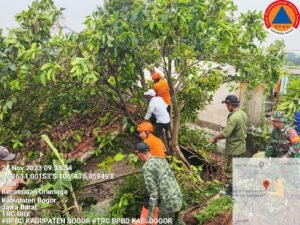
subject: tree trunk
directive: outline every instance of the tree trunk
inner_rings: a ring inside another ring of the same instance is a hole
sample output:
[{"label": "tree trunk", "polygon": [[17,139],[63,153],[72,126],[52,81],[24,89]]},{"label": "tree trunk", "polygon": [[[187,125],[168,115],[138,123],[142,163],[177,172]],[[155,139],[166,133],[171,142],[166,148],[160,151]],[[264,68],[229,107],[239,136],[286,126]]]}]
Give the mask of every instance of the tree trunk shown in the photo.
[{"label": "tree trunk", "polygon": [[180,121],[180,113],[177,102],[175,97],[175,93],[173,83],[171,78],[172,70],[172,64],[171,66],[172,60],[168,59],[168,68],[166,72],[167,79],[170,89],[171,98],[172,104],[173,114],[172,118],[173,120],[173,124],[171,132],[172,138],[170,147],[175,154],[182,160],[189,170],[191,169],[189,162],[188,162],[180,149],[179,142]]},{"label": "tree trunk", "polygon": [[145,79],[144,72],[141,67],[138,67],[139,73],[140,71],[141,84],[144,90],[145,88],[146,90],[146,83]]}]

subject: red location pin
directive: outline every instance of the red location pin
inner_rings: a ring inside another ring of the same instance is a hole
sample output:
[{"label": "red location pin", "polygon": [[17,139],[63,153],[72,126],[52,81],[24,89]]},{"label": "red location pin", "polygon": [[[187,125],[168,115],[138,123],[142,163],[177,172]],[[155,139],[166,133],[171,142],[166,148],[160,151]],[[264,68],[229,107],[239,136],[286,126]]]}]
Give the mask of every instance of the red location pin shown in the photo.
[{"label": "red location pin", "polygon": [[269,180],[264,180],[263,182],[263,186],[265,187],[266,191],[270,185],[270,184]]}]

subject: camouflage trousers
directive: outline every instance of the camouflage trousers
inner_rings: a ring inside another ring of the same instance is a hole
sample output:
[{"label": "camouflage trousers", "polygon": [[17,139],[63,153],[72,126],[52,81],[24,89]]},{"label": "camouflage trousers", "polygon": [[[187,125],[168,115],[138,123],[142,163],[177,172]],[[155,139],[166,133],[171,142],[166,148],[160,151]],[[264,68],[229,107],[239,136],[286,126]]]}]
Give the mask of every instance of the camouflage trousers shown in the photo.
[{"label": "camouflage trousers", "polygon": [[157,224],[159,225],[185,225],[185,224],[181,218],[180,215],[179,211],[177,212],[170,213],[164,214],[159,214],[160,223]]}]

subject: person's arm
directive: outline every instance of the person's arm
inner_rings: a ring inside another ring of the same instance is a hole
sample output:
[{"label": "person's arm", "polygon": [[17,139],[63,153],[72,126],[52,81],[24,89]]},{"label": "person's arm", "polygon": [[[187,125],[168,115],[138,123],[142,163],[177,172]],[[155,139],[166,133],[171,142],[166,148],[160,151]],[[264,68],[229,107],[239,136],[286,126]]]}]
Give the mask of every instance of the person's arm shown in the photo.
[{"label": "person's arm", "polygon": [[155,209],[158,203],[158,188],[153,175],[150,171],[146,170],[145,169],[144,174],[145,186],[150,197],[149,198],[149,205],[148,220],[153,218],[154,217]]},{"label": "person's arm", "polygon": [[236,123],[234,119],[230,118],[228,121],[228,122],[222,133],[218,134],[219,135],[214,136],[211,142],[211,143],[215,144],[218,140],[226,138],[230,136],[231,136],[232,133],[236,126]]},{"label": "person's arm", "polygon": [[144,118],[145,120],[149,120],[154,110],[154,104],[151,102],[150,101],[147,112]]},{"label": "person's arm", "polygon": [[153,83],[152,89],[157,93],[158,92],[158,88],[159,88],[157,83],[155,83],[154,85]]},{"label": "person's arm", "polygon": [[212,141],[211,142],[211,143],[215,144],[218,140],[223,139],[225,138],[223,134],[221,133],[213,137]]},{"label": "person's arm", "polygon": [[299,158],[300,154],[300,138],[296,131],[294,129],[290,131],[288,136],[290,144],[288,151],[283,157],[288,158],[293,156],[297,158]]},{"label": "person's arm", "polygon": [[296,158],[300,158],[300,143],[294,143],[296,144],[292,144],[289,148],[288,153],[287,153],[282,157],[288,158],[294,156]]}]

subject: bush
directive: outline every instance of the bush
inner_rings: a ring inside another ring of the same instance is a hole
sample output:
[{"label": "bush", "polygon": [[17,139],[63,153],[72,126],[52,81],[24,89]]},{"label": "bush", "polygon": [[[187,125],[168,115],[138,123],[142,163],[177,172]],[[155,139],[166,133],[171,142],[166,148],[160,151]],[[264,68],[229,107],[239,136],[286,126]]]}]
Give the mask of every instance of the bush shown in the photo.
[{"label": "bush", "polygon": [[233,203],[231,197],[225,196],[223,196],[209,203],[208,204],[204,209],[200,211],[201,212],[194,217],[199,220],[200,224],[199,222],[200,225],[211,220],[215,217],[223,213],[227,212],[232,209],[233,205]]},{"label": "bush", "polygon": [[300,94],[299,90],[300,84],[300,80],[293,80],[289,83],[288,87],[287,94],[281,97],[280,102],[281,103],[277,106],[277,110],[284,112],[287,117],[290,121],[293,121],[293,117],[295,112],[300,109]]},{"label": "bush", "polygon": [[202,130],[196,129],[192,129],[185,126],[183,126],[180,131],[179,142],[180,144],[193,149],[196,151],[200,152],[200,150],[207,149],[206,145],[210,144],[210,141],[209,141],[211,137],[208,133]]},{"label": "bush", "polygon": [[110,210],[111,214],[112,217],[117,218],[136,218],[140,216],[142,205],[142,200],[144,195],[145,189],[144,180],[142,174],[135,174],[137,175],[132,175],[128,176],[123,180],[119,186],[119,188],[116,195],[112,201],[111,204],[112,206]]}]

